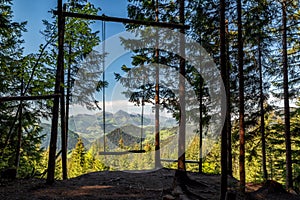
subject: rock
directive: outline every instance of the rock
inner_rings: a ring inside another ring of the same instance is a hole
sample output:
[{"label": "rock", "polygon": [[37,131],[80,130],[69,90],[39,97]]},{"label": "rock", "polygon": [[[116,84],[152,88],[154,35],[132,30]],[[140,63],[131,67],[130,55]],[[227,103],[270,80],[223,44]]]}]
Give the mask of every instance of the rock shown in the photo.
[{"label": "rock", "polygon": [[289,193],[294,195],[298,195],[298,194],[295,190],[291,189],[288,189],[288,191]]},{"label": "rock", "polygon": [[[248,199],[266,199],[270,196],[286,195],[290,195],[284,188],[281,184],[275,181],[271,180],[267,180],[263,185],[263,186],[256,191],[248,194]],[[281,198],[279,199],[284,199],[282,198]]]},{"label": "rock", "polygon": [[176,186],[172,193],[174,196],[178,196],[183,194],[182,188],[180,186]]},{"label": "rock", "polygon": [[236,200],[236,193],[235,193],[232,191],[227,191],[226,194],[225,200]]},{"label": "rock", "polygon": [[168,194],[168,195],[163,196],[162,199],[163,200],[175,200],[175,197],[171,195]]},{"label": "rock", "polygon": [[2,171],[1,172],[1,178],[3,179],[7,179],[11,180],[15,179],[17,175],[17,171],[16,168],[8,168]]},{"label": "rock", "polygon": [[183,194],[184,195],[180,195],[179,198],[181,200],[190,200],[187,196]]},{"label": "rock", "polygon": [[267,180],[263,186],[260,190],[263,189],[268,191],[268,194],[279,193],[287,193],[283,186],[279,183],[273,180]]}]

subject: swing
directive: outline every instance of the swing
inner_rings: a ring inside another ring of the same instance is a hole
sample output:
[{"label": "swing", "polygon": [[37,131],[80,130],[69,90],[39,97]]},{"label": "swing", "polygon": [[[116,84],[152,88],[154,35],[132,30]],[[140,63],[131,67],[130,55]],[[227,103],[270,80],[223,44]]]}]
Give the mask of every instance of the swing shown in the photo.
[{"label": "swing", "polygon": [[[132,150],[116,152],[117,151],[106,151],[106,140],[105,121],[105,87],[103,86],[103,109],[103,150],[102,152],[98,152],[99,155],[121,155],[133,153],[144,153],[146,152],[142,147],[143,126],[144,105],[144,98],[142,101],[142,107],[141,126],[140,147],[140,149],[138,150]],[[102,62],[103,70],[103,75],[102,80],[104,84],[105,80],[105,52],[106,26],[105,21],[102,21],[102,41],[103,45],[102,46],[103,58]]]}]

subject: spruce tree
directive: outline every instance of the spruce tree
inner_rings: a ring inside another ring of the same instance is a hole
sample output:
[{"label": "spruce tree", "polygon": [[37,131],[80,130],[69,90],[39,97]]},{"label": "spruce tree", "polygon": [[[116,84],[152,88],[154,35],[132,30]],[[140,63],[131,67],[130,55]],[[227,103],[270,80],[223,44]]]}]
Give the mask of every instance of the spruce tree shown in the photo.
[{"label": "spruce tree", "polygon": [[[100,72],[92,73],[92,77],[88,77],[88,81],[82,80],[76,84],[77,87],[74,91],[75,77],[77,77],[81,74],[88,74],[89,67],[83,66],[87,68],[81,68],[84,62],[88,65],[93,67],[92,69],[100,68],[99,67],[100,54],[94,52],[90,54],[95,46],[99,43],[98,31],[92,31],[91,26],[95,21],[73,18],[64,18],[65,27],[64,28],[64,43],[63,45],[67,47],[63,59],[66,64],[61,74],[62,82],[60,86],[61,93],[62,95],[60,99],[61,109],[61,120],[62,150],[63,178],[67,179],[67,163],[66,165],[67,157],[66,152],[67,146],[67,142],[69,106],[71,102],[71,95],[72,97],[73,103],[78,103],[90,109],[95,107],[93,95],[97,90],[96,86],[89,88],[91,81],[100,80]],[[56,39],[58,37],[56,16],[53,16],[53,21],[51,22],[44,20],[44,24],[47,28],[42,33],[50,44],[45,50],[44,54],[48,59],[44,60],[44,64],[53,67],[53,65],[56,61],[59,47],[57,46]],[[69,0],[64,5],[64,9],[69,12],[91,14],[96,15],[100,8],[95,8],[94,5],[85,0]],[[99,64],[96,65],[90,63],[95,61]],[[64,69],[68,69],[66,74]],[[65,97],[65,94],[67,88],[67,94]]]},{"label": "spruce tree", "polygon": [[[226,58],[226,44],[225,27],[225,17],[226,5],[224,0],[220,2],[220,62],[221,74],[223,82],[229,81],[227,76],[226,75],[226,63],[227,65]],[[225,125],[222,130],[221,137],[221,178],[220,199],[222,200],[226,198],[227,186],[227,172],[228,174],[227,166],[227,144],[227,130],[226,125]],[[222,99],[222,113],[225,114],[225,103],[226,99]]]},{"label": "spruce tree", "polygon": [[[40,117],[48,117],[47,109],[39,109],[46,107],[46,101],[36,101],[32,102],[28,101],[11,101],[9,102],[0,102],[0,124],[2,132],[0,142],[1,169],[9,167],[14,167],[18,171],[19,177],[27,176],[30,171],[34,168],[31,162],[38,162],[40,158],[40,146],[42,138],[40,135],[41,129],[38,124],[40,123]],[[26,56],[23,55],[23,46],[22,33],[26,31],[26,22],[12,22],[13,14],[11,7],[13,2],[9,0],[4,0],[0,2],[1,15],[0,20],[1,24],[0,29],[0,76],[1,80],[0,87],[0,96],[28,96],[41,94],[41,87],[47,91],[49,85],[44,83],[41,79],[43,73],[47,72],[47,70],[43,70],[37,59],[38,55],[30,54]]]},{"label": "spruce tree", "polygon": [[86,171],[86,155],[87,153],[81,138],[79,138],[77,143],[73,151],[72,152],[70,160],[69,169],[70,177],[75,177],[84,174]]}]

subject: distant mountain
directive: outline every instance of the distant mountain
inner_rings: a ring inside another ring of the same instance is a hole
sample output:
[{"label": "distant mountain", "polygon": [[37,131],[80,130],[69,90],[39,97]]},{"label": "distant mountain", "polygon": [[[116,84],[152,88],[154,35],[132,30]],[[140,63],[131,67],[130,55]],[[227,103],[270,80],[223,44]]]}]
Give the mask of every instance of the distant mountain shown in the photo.
[{"label": "distant mountain", "polygon": [[[116,123],[117,124],[122,126],[130,124],[137,126],[139,126],[141,125],[142,117],[140,114],[130,114],[122,110],[120,110],[113,115],[113,116]],[[144,127],[145,126],[151,125],[151,119],[144,116],[143,123]]]},{"label": "distant mountain", "polygon": [[[119,147],[119,145],[122,139],[122,145],[126,146],[127,147],[131,147],[131,148],[138,144],[145,139],[145,136],[141,138],[141,128],[133,125],[127,125],[125,126],[120,128],[116,128],[116,129],[106,134],[105,135],[106,148],[110,150],[112,150]],[[97,145],[99,149],[103,149],[104,141],[104,137],[102,136],[92,143],[92,145]]]},{"label": "distant mountain", "polygon": [[[45,138],[43,139],[41,147],[45,149],[47,149],[49,146],[50,142],[51,130],[51,126],[50,124],[42,123],[41,126],[43,129],[41,133],[41,135],[45,135]],[[80,136],[74,132],[73,131],[69,131],[68,138],[68,150],[72,150],[75,146]],[[62,135],[58,134],[57,141],[57,150],[60,150],[61,148],[61,136]],[[82,138],[83,142],[88,149],[90,145],[90,142],[84,138]],[[60,133],[60,130],[58,130],[58,133]]]},{"label": "distant mountain", "polygon": [[[131,114],[122,110],[120,110],[114,114],[109,112],[105,112],[105,133],[109,148],[115,148],[118,144],[122,137],[124,145],[129,147],[137,144],[140,142],[141,128],[141,114]],[[76,144],[79,137],[82,139],[86,147],[88,148],[92,145],[102,146],[103,142],[103,137],[104,133],[103,129],[103,113],[98,113],[93,115],[89,114],[80,114],[70,117],[69,122],[68,151],[74,148]],[[143,137],[147,137],[149,135],[153,135],[154,129],[154,115],[144,115],[143,124]],[[41,134],[46,136],[42,143],[42,148],[48,148],[49,146],[51,132],[51,128],[50,124],[42,123],[43,130]],[[162,116],[160,116],[160,128],[162,129],[177,126],[177,123],[175,119]],[[57,149],[59,150],[61,144],[60,129],[58,133]]]},{"label": "distant mountain", "polygon": [[[141,128],[133,125],[127,125],[120,128],[118,128],[109,133],[105,134],[105,137],[102,136],[96,140],[91,144],[91,148],[97,151],[102,152],[104,149],[104,138],[105,138],[105,148],[107,152],[116,152],[129,150],[136,149],[134,150],[140,149],[140,144],[146,141],[154,144],[154,126],[145,127],[143,130],[143,134],[141,138]],[[176,125],[175,127],[167,128],[161,130],[162,135],[160,141],[161,147],[173,142],[176,138],[176,135],[178,131],[178,127]]]},{"label": "distant mountain", "polygon": [[[81,114],[70,117],[69,124],[69,129],[81,136],[81,137],[86,139],[90,142],[92,142],[96,139],[103,136],[103,112],[94,115],[88,114]],[[105,133],[109,133],[120,127],[124,127],[128,125],[133,125],[137,127],[141,126],[141,115],[133,113],[131,114],[122,110],[120,110],[114,114],[107,112],[105,114]],[[161,128],[168,127],[173,127],[177,125],[177,121],[175,119],[161,116],[160,119]],[[150,115],[144,115],[143,124],[144,127],[154,126],[154,116]]]},{"label": "distant mountain", "polygon": [[[96,139],[103,135],[103,119],[102,114],[97,114],[93,115],[87,114],[78,114],[80,115],[71,116],[69,119],[69,130],[70,130],[76,133],[81,136],[81,137],[86,139],[90,142],[92,142]],[[115,129],[116,127],[111,123],[110,119],[112,119],[112,114],[110,113],[106,113],[106,132],[109,132]]]}]

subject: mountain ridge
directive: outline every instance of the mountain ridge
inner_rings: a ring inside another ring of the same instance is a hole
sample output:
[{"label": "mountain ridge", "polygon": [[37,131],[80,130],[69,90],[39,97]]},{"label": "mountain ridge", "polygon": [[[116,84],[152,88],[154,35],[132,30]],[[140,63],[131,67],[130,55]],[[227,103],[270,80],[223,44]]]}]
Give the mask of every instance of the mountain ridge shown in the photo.
[{"label": "mountain ridge", "polygon": [[[103,112],[92,114],[86,114],[82,113],[75,115],[70,116],[69,121],[69,128],[68,149],[72,149],[75,145],[79,137],[83,139],[85,146],[89,146],[104,135],[103,118]],[[123,110],[119,110],[115,113],[105,112],[105,132],[107,136],[112,132],[118,129],[126,129],[126,126],[131,127],[131,131],[124,131],[125,133],[130,132],[129,140],[135,140],[130,136],[140,138],[142,124],[141,123],[142,114],[133,113],[129,113]],[[143,133],[146,134],[152,133],[154,130],[154,116],[148,115],[144,115]],[[164,116],[160,116],[161,127],[162,129],[177,126],[177,122],[175,119],[166,117]],[[41,135],[47,135],[43,142],[42,147],[46,148],[49,144],[49,140],[51,132],[50,128],[51,128],[50,124],[42,123],[43,130]],[[60,142],[60,137],[58,137],[58,142]],[[114,143],[117,142],[113,139]]]}]

